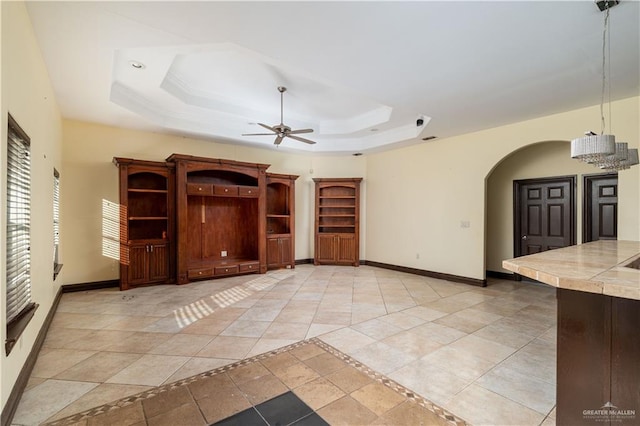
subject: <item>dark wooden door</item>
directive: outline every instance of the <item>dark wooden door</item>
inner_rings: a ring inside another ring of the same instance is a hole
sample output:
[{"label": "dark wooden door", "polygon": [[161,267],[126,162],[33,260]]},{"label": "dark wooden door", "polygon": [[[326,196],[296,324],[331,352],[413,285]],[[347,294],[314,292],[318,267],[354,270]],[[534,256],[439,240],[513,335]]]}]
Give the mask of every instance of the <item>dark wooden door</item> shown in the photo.
[{"label": "dark wooden door", "polygon": [[514,255],[519,256],[531,254],[575,244],[575,176],[565,177],[533,179],[514,181]]},{"label": "dark wooden door", "polygon": [[149,282],[163,281],[168,279],[169,253],[169,248],[168,244],[149,244]]},{"label": "dark wooden door", "polygon": [[592,175],[584,177],[584,199],[583,242],[602,240],[617,240],[617,189],[618,179],[617,174],[602,174],[600,175]]},{"label": "dark wooden door", "polygon": [[147,253],[148,247],[146,243],[140,243],[138,244],[132,244],[128,247],[129,253],[128,278],[128,284],[132,285],[147,283],[148,259]]}]

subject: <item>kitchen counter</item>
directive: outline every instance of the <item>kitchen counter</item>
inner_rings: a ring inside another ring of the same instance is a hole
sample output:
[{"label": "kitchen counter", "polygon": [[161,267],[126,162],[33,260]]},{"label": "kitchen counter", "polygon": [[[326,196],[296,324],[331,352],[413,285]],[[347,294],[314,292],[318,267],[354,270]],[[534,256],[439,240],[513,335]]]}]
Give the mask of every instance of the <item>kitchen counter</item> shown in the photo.
[{"label": "kitchen counter", "polygon": [[539,253],[503,261],[503,268],[521,275],[558,288],[600,294],[629,299],[640,300],[640,241],[606,241],[602,240]]},{"label": "kitchen counter", "polygon": [[556,425],[640,425],[640,361],[640,241],[597,241],[502,261],[503,267],[516,273],[557,288],[557,354]]}]

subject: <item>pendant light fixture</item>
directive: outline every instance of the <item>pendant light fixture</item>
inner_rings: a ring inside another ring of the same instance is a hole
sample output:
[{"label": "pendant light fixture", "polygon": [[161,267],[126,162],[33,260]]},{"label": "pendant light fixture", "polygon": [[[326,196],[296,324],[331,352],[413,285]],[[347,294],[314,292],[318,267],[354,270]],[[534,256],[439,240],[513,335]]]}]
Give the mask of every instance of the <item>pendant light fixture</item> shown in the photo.
[{"label": "pendant light fixture", "polygon": [[608,85],[609,101],[609,131],[611,126],[610,97],[610,84],[605,77],[608,64],[610,68],[610,57],[607,63],[607,48],[610,44],[609,29],[609,9],[619,3],[619,1],[597,1],[596,3],[600,10],[605,12],[602,48],[602,80],[600,109],[601,121],[601,133],[588,132],[584,136],[571,141],[571,157],[592,164],[602,169],[614,171],[626,169],[638,163],[638,149],[628,149],[628,144],[623,142],[616,143],[614,134],[605,134],[606,123],[604,113],[605,93]]}]

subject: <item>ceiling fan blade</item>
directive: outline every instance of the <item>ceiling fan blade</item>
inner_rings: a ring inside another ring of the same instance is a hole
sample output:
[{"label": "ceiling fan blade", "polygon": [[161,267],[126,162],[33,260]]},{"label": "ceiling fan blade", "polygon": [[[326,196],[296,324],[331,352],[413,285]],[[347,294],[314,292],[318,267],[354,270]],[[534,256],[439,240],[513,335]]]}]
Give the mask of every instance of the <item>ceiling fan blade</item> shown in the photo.
[{"label": "ceiling fan blade", "polygon": [[258,136],[267,135],[271,136],[275,133],[252,133],[250,134],[242,134],[242,136]]},{"label": "ceiling fan blade", "polygon": [[300,137],[293,135],[289,134],[285,136],[308,144],[315,144],[316,142]]},{"label": "ceiling fan blade", "polygon": [[292,130],[287,133],[291,134],[295,134],[312,133],[313,131],[313,129],[299,129],[295,130]]},{"label": "ceiling fan blade", "polygon": [[280,144],[284,138],[284,136],[282,135],[278,135],[275,140],[274,143],[276,146]]},{"label": "ceiling fan blade", "polygon": [[272,132],[277,133],[277,131],[272,127],[262,123],[256,123],[262,127],[272,131]]}]

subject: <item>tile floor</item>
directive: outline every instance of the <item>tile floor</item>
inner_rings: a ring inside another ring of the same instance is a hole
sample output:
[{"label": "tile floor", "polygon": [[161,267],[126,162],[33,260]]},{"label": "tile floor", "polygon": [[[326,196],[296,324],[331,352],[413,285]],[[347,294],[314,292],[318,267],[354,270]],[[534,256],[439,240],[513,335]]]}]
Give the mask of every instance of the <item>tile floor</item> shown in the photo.
[{"label": "tile floor", "polygon": [[[29,425],[55,421],[88,409],[212,371],[312,337],[471,424],[555,425],[555,292],[547,286],[491,279],[486,289],[365,266],[359,268],[301,265],[292,270],[273,271],[265,275],[253,275],[194,283],[184,286],[155,286],[122,292],[112,289],[64,294],[13,421],[14,425]],[[326,363],[306,360],[305,366],[323,377]],[[332,424],[350,424],[347,420],[323,418]],[[322,405],[313,408],[322,416]],[[386,412],[364,422],[373,422]]]}]

